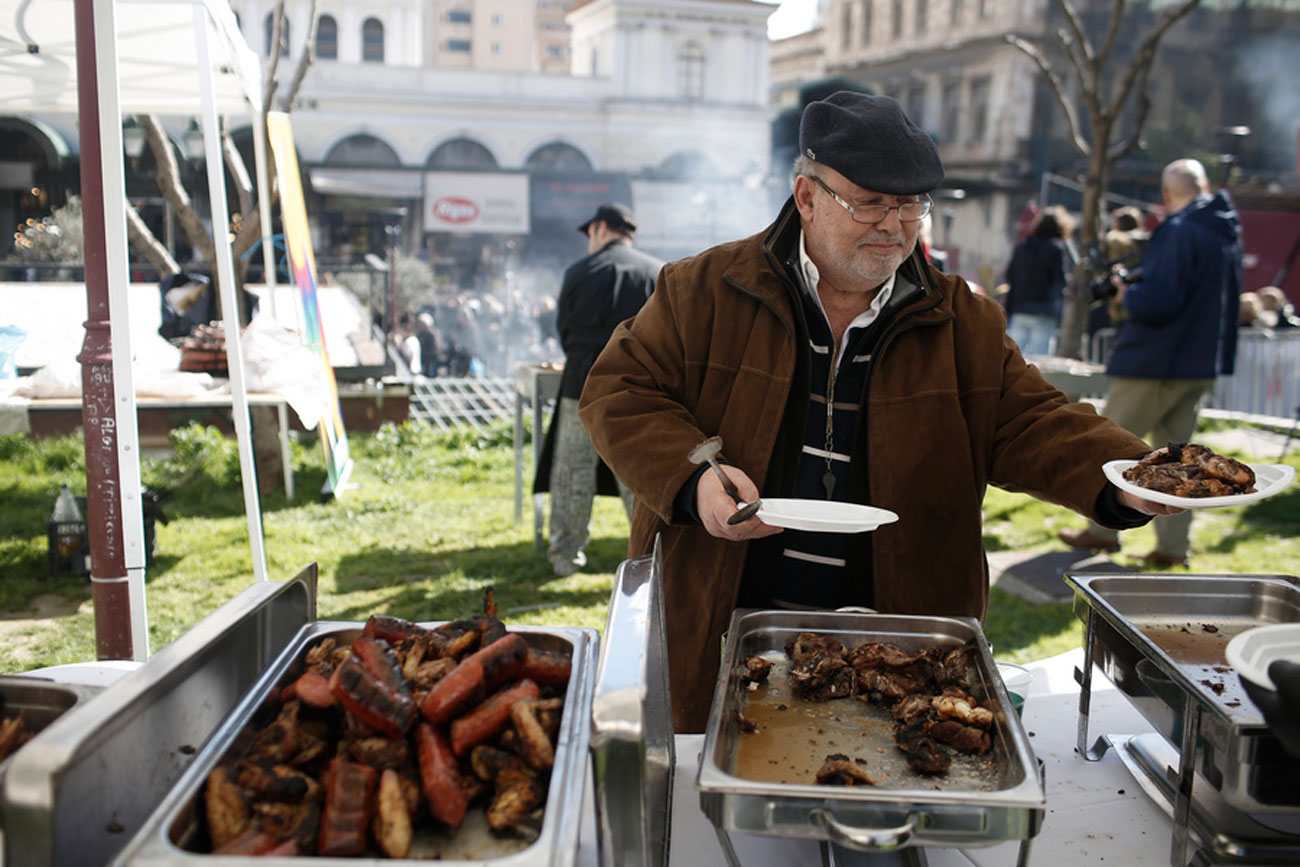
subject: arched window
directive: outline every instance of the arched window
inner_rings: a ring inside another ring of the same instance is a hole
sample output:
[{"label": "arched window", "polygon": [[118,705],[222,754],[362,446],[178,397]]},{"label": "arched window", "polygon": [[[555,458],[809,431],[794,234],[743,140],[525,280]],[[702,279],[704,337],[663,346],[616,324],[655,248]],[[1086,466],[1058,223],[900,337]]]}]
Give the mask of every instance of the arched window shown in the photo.
[{"label": "arched window", "polygon": [[683,179],[703,179],[716,177],[718,173],[712,161],[706,156],[698,151],[692,150],[674,152],[660,164],[660,172],[669,177]]},{"label": "arched window", "polygon": [[355,134],[341,141],[330,150],[325,159],[326,164],[373,167],[399,167],[401,163],[395,151],[388,145],[376,137],[366,134]]},{"label": "arched window", "polygon": [[688,100],[702,100],[704,95],[704,79],[705,53],[703,47],[698,42],[688,42],[682,48],[678,55],[678,92],[680,96]]},{"label": "arched window", "polygon": [[592,170],[591,163],[583,153],[571,145],[561,142],[552,142],[539,147],[530,154],[525,162],[526,168],[561,172],[576,171],[587,172]]},{"label": "arched window", "polygon": [[375,62],[382,63],[384,59],[384,26],[378,19],[368,18],[363,24],[362,42],[363,52],[363,62]]},{"label": "arched window", "polygon": [[[274,11],[266,16],[264,26],[265,53],[269,57],[274,49],[272,42],[274,35]],[[287,57],[289,53],[290,32],[290,21],[287,15],[283,19],[281,38],[279,49],[281,56]]]},{"label": "arched window", "polygon": [[337,60],[338,38],[338,26],[336,20],[331,15],[321,15],[318,20],[316,40],[316,55],[318,59],[327,60]]},{"label": "arched window", "polygon": [[481,144],[468,138],[458,138],[443,143],[431,154],[426,163],[427,169],[488,169],[497,167],[497,162],[489,150]]}]

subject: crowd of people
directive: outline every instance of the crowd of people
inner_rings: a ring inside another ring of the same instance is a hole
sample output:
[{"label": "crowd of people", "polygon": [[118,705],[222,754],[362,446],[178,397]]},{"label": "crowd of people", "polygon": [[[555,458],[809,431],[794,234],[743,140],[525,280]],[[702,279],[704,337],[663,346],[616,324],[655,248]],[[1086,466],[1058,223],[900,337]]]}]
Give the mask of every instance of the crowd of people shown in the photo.
[{"label": "crowd of people", "polygon": [[427,377],[510,377],[518,362],[554,360],[562,356],[555,324],[555,297],[544,296],[533,301],[516,291],[505,300],[490,292],[465,293],[439,295],[416,311],[400,314],[390,340],[396,353],[412,375]]}]

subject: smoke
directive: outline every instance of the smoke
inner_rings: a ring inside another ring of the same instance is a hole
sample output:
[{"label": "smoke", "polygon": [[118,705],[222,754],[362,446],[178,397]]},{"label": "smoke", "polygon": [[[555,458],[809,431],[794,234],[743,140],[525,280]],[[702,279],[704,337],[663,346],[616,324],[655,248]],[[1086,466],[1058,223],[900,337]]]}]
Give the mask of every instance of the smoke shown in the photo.
[{"label": "smoke", "polygon": [[1257,35],[1243,44],[1236,58],[1237,80],[1249,90],[1247,104],[1255,107],[1258,116],[1251,118],[1240,118],[1224,115],[1224,123],[1250,122],[1252,126],[1251,149],[1257,151],[1262,168],[1297,171],[1297,133],[1300,128],[1300,88],[1296,87],[1295,58],[1300,55],[1300,34],[1279,32]]}]

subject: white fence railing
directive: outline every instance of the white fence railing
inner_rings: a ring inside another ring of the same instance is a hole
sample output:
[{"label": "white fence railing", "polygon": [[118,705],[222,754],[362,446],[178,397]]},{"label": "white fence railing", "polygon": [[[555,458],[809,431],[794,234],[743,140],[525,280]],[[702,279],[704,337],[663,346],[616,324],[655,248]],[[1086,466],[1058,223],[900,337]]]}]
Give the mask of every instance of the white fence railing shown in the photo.
[{"label": "white fence railing", "polygon": [[[1246,328],[1239,331],[1234,375],[1219,377],[1206,402],[1208,408],[1240,413],[1284,419],[1294,418],[1300,408],[1300,329],[1282,329]],[[1104,364],[1114,346],[1115,329],[1107,328],[1096,331],[1088,345],[1089,360]]]},{"label": "white fence railing", "polygon": [[428,422],[441,430],[461,426],[484,427],[499,419],[511,419],[514,414],[514,380],[506,378],[440,378],[418,379],[412,382],[409,415],[411,419]]}]

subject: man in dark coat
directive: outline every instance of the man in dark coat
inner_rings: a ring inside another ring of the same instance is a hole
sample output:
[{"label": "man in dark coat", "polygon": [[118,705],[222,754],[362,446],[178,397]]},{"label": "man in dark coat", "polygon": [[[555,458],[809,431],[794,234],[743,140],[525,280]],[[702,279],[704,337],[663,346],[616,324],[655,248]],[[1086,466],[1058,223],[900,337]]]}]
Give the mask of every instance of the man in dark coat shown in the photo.
[{"label": "man in dark coat", "polygon": [[[547,437],[534,488],[535,492],[549,489],[551,505],[548,556],[557,577],[571,575],[585,564],[584,546],[588,540],[592,501],[596,492],[618,492],[631,519],[632,495],[622,484],[609,485],[613,475],[604,466],[578,416],[577,403],[590,368],[618,324],[636,315],[651,293],[663,262],[632,246],[637,223],[631,209],[620,203],[600,204],[594,216],[578,228],[587,236],[589,255],[570,266],[565,272],[556,311],[556,326],[565,359],[556,411]],[[605,485],[598,485],[598,475],[607,477]]]},{"label": "man in dark coat", "polygon": [[[1153,234],[1141,262],[1140,278],[1129,284],[1114,278],[1127,317],[1120,326],[1107,368],[1111,383],[1102,413],[1136,435],[1147,435],[1155,446],[1190,440],[1196,428],[1199,402],[1213,385],[1217,374],[1230,375],[1234,369],[1243,264],[1240,223],[1226,190],[1211,195],[1205,170],[1197,160],[1181,159],[1166,165],[1162,175],[1162,193],[1169,217]],[[1141,559],[1161,565],[1186,564],[1192,511],[1156,519],[1156,548]],[[1118,533],[1094,522],[1085,530],[1061,530],[1058,536],[1072,547],[1118,551]]]},{"label": "man in dark coat", "polygon": [[[702,731],[709,712],[722,637],[735,607],[831,608],[855,604],[891,613],[984,617],[990,575],[982,543],[981,506],[987,484],[1022,491],[1122,528],[1143,524],[1162,509],[1110,486],[1101,465],[1150,451],[1140,439],[1053,388],[1007,338],[1001,306],[971,292],[962,278],[936,271],[917,250],[920,225],[945,175],[933,141],[889,98],[841,91],[804,109],[791,198],[767,231],[664,266],[654,293],[638,316],[617,329],[589,374],[580,410],[600,454],[637,495],[628,556],[644,556],[661,540],[672,710],[678,731]],[[724,471],[745,500],[793,497],[888,508],[899,519],[869,533],[816,533],[783,528],[767,508],[738,525],[727,523],[738,507],[715,476],[689,462],[692,448],[714,434],[724,439]]]}]

